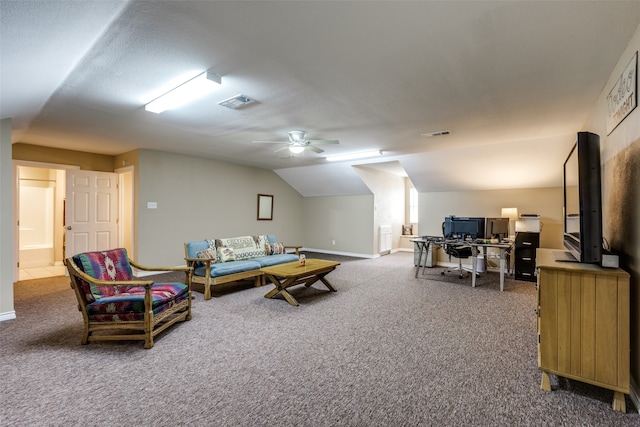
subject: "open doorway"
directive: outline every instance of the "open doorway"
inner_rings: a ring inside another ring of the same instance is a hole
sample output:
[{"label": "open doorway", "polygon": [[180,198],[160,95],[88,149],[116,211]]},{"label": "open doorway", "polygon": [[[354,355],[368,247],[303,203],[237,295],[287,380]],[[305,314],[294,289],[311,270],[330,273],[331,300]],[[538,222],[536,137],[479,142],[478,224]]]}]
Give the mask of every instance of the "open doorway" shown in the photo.
[{"label": "open doorway", "polygon": [[[66,236],[65,224],[66,194],[66,170],[71,169],[80,169],[76,166],[22,161],[14,161],[14,168],[16,187],[15,217],[17,221],[15,251],[18,262],[16,276],[18,280],[28,280],[62,275],[66,274],[63,262],[65,256]],[[118,245],[125,247],[133,255],[133,217],[133,167],[118,170]]]},{"label": "open doorway", "polygon": [[64,274],[63,258],[64,236],[63,222],[64,210],[65,176],[64,169],[58,169],[33,165],[18,165],[16,169],[18,188],[18,204],[17,208],[18,228],[18,254],[19,280],[27,280]]}]

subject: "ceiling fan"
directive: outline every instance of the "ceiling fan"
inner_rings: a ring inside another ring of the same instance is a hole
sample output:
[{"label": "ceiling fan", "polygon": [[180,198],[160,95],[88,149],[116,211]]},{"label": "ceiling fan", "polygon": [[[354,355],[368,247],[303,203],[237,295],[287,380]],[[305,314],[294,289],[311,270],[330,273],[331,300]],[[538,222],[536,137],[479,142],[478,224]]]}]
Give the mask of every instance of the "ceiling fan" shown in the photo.
[{"label": "ceiling fan", "polygon": [[287,144],[284,146],[274,151],[277,152],[288,148],[291,153],[296,154],[302,153],[305,150],[310,150],[321,154],[324,150],[317,147],[318,145],[339,144],[339,140],[308,140],[306,137],[306,132],[300,130],[288,131],[288,141],[252,141],[255,143],[272,143]]}]

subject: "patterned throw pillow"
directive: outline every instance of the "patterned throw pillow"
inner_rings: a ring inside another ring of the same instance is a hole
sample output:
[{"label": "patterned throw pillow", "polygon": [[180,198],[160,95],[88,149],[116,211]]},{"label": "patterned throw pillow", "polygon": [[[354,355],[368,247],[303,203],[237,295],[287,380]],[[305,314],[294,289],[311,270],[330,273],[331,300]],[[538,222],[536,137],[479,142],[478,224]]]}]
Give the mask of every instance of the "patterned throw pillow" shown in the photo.
[{"label": "patterned throw pillow", "polygon": [[196,256],[199,258],[206,259],[210,259],[217,260],[217,256],[216,251],[211,248],[209,248],[204,250],[196,252]]},{"label": "patterned throw pillow", "polygon": [[233,249],[235,256],[235,260],[239,261],[267,255],[265,254],[265,248],[266,236],[241,236],[237,237],[216,239],[214,245],[218,250],[222,247],[228,247]]},{"label": "patterned throw pillow", "polygon": [[282,242],[278,243],[267,243],[265,247],[267,255],[271,255],[284,254],[285,252],[284,244]]},{"label": "patterned throw pillow", "polygon": [[219,249],[218,247],[218,252],[221,262],[234,261],[236,260],[235,254],[233,248],[229,247],[220,247]]}]

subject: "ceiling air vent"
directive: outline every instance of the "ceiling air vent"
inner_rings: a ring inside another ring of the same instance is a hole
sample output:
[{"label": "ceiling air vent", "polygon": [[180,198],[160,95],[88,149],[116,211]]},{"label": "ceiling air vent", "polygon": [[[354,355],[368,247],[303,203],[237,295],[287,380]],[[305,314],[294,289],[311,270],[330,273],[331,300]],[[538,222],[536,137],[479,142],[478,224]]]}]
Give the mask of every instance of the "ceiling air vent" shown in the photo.
[{"label": "ceiling air vent", "polygon": [[429,133],[425,133],[421,134],[422,137],[426,137],[427,138],[431,137],[449,135],[451,131],[445,130],[442,131],[438,131]]},{"label": "ceiling air vent", "polygon": [[231,109],[237,109],[245,106],[255,102],[255,100],[244,95],[238,95],[219,102],[217,104]]}]

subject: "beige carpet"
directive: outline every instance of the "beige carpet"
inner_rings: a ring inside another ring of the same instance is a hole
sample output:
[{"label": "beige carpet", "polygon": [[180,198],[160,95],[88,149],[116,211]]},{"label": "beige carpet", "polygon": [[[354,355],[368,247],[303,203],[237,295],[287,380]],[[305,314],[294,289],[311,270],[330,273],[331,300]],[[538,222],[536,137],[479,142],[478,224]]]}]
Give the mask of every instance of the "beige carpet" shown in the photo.
[{"label": "beige carpet", "polygon": [[322,256],[342,261],[342,265],[328,277],[338,291],[330,294],[321,284],[291,289],[301,306],[293,308],[282,299],[263,298],[272,285],[256,288],[242,284],[227,287],[212,300],[206,301],[196,292],[192,320],[178,325],[159,336],[153,349],[144,350],[142,342],[112,342],[80,345],[82,320],[66,278],[20,282],[15,285],[17,319],[0,323],[0,426],[356,426],[499,425],[566,426],[640,425],[640,416],[627,398],[628,414],[615,413],[611,408],[612,392],[588,385],[552,377],[553,393],[542,392],[537,368],[534,284],[507,279],[504,292],[498,292],[498,273],[489,273],[472,289],[469,280],[441,276],[436,268],[415,279],[411,253],[398,253],[374,259]]}]

